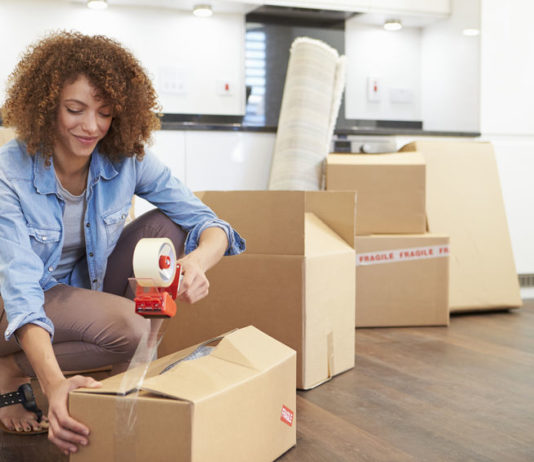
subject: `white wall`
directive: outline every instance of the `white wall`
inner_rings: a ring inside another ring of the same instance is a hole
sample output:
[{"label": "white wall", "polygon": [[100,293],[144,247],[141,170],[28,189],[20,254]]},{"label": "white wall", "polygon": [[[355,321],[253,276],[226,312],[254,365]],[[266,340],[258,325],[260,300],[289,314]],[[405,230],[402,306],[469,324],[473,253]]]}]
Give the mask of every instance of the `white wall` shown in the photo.
[{"label": "white wall", "polygon": [[481,128],[484,133],[506,135],[534,135],[534,93],[533,89],[534,75],[534,29],[531,24],[534,13],[534,3],[530,0],[516,0],[505,2],[497,0],[481,0],[482,8],[481,62],[482,68],[481,91],[482,95],[481,108]]},{"label": "white wall", "polygon": [[[364,24],[360,23],[357,16],[346,21],[345,46],[347,61],[347,75],[345,107],[346,118],[353,119],[398,120],[421,120],[420,97],[420,43],[421,33],[419,28],[405,28],[400,31],[392,32],[385,31],[381,26]],[[378,77],[381,89],[380,101],[369,101],[367,95],[368,77]],[[412,97],[411,102],[393,102],[391,93],[394,89],[407,91]]]},{"label": "white wall", "polygon": [[[170,9],[116,6],[100,11],[90,10],[82,3],[71,3],[64,0],[1,0],[0,5],[0,41],[3,45],[0,55],[0,105],[5,97],[5,83],[8,75],[13,69],[20,55],[28,45],[49,31],[61,29],[76,30],[89,34],[103,34],[117,39],[132,51],[149,72],[158,91],[163,112],[244,115],[244,15],[236,13],[217,14],[209,18],[197,18],[188,12]],[[167,75],[174,78],[183,90],[178,94],[163,91],[161,79]],[[224,80],[230,83],[233,90],[231,95],[217,95],[217,83]]]},{"label": "white wall", "polygon": [[[408,15],[400,16],[405,27],[400,31],[394,32],[384,31],[379,21],[383,17],[379,15],[356,16],[347,21],[346,32],[346,54],[348,58],[346,98],[346,117],[360,119],[397,120],[422,120],[425,130],[478,132],[480,127],[479,113],[480,103],[480,56],[479,37],[467,37],[461,34],[463,29],[480,27],[480,0],[451,0],[451,16],[425,23],[422,19]],[[381,102],[369,101],[367,95],[367,78],[371,76],[380,77],[382,91]],[[397,89],[412,94],[412,101],[394,102],[392,94]],[[404,4],[407,8],[412,2],[406,0]]]},{"label": "white wall", "polygon": [[534,75],[534,33],[529,21],[534,13],[534,3],[530,0],[515,0],[511,2],[504,2],[496,0],[481,0],[481,130],[483,138],[493,142],[495,147],[516,263],[519,273],[534,273],[534,193],[532,187],[532,178],[534,170],[534,93],[533,89]]},{"label": "white wall", "polygon": [[480,28],[480,0],[452,0],[452,15],[446,20],[438,21],[423,29],[421,44],[421,95],[422,117],[425,129],[430,130],[479,132],[480,126],[480,37],[469,37],[462,34],[463,28]]}]

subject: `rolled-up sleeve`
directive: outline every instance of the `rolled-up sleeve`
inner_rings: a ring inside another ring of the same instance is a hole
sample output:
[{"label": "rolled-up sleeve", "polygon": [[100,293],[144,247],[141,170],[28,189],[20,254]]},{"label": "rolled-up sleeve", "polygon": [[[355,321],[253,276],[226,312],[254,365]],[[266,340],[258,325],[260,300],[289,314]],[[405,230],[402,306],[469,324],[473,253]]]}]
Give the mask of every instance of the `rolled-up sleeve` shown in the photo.
[{"label": "rolled-up sleeve", "polygon": [[236,255],[242,253],[245,249],[245,240],[225,221],[218,219],[214,219],[197,225],[189,232],[185,242],[185,254],[189,253],[198,247],[200,236],[205,229],[213,227],[218,227],[225,231],[229,243],[225,255]]},{"label": "rolled-up sleeve", "polygon": [[54,327],[51,321],[45,316],[40,316],[37,314],[33,313],[28,315],[21,314],[14,317],[14,319],[10,320],[7,328],[4,335],[6,341],[9,341],[12,335],[21,327],[27,324],[34,324],[41,327],[47,331],[50,335],[52,340],[54,333]]}]

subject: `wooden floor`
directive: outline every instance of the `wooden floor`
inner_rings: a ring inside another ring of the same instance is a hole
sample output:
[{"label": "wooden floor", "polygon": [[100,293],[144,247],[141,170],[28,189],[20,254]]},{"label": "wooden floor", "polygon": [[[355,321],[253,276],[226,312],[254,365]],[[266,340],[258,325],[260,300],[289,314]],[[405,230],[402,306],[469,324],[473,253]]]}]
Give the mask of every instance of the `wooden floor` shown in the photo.
[{"label": "wooden floor", "polygon": [[[506,462],[534,461],[534,300],[528,300],[522,309],[503,312],[453,316],[449,328],[416,328],[360,329],[356,331],[356,367],[313,390],[297,394],[297,445],[280,458],[280,462],[347,461],[391,462],[396,461],[462,461]],[[24,437],[0,434],[0,462],[62,461],[67,460],[47,441],[46,436]]]}]

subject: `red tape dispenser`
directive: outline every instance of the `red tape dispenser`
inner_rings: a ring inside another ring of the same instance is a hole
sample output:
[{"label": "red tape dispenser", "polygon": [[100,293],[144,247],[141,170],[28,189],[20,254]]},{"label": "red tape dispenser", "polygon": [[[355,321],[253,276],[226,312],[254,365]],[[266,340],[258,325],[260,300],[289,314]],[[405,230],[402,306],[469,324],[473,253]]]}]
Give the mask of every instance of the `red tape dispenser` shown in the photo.
[{"label": "red tape dispenser", "polygon": [[144,238],[139,240],[135,248],[133,258],[133,269],[135,278],[129,280],[135,283],[135,312],[145,317],[171,318],[176,314],[176,308],[175,299],[179,288],[182,275],[180,264],[176,262],[176,254],[172,241],[167,238]]}]

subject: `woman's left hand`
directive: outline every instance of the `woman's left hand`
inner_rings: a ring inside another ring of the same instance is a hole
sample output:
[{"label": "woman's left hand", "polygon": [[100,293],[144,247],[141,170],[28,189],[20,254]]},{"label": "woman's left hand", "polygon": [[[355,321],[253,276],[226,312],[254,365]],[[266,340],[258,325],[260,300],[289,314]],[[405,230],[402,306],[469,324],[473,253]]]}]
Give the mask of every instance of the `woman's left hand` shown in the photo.
[{"label": "woman's left hand", "polygon": [[209,282],[201,265],[196,259],[194,255],[190,254],[178,261],[181,265],[181,270],[183,275],[177,295],[177,300],[192,304],[200,300],[208,295],[209,287]]}]

